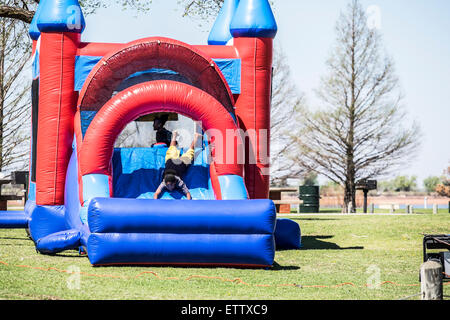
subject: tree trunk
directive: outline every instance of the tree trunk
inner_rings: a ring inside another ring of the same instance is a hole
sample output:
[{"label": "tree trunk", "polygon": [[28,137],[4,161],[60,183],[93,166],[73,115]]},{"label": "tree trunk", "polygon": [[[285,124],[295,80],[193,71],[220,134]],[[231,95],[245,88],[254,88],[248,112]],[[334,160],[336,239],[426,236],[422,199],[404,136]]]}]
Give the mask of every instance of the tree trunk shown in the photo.
[{"label": "tree trunk", "polygon": [[15,7],[2,5],[1,7],[0,5],[0,17],[20,20],[26,23],[31,23],[32,20],[34,15],[34,11],[30,11],[22,8]]},{"label": "tree trunk", "polygon": [[[350,178],[346,183],[345,186],[344,193],[344,197],[343,212],[348,213],[355,213],[356,211],[356,192],[354,180],[353,178],[353,183]],[[349,206],[350,204],[350,208],[349,210]]]},{"label": "tree trunk", "polygon": [[[344,206],[346,211],[350,211],[347,213],[356,213],[356,183],[355,179],[356,173],[355,174],[354,156],[352,151],[347,154],[347,169],[345,187]],[[350,203],[351,205],[350,210],[348,210]]]},{"label": "tree trunk", "polygon": [[346,206],[351,205],[348,213],[356,213],[356,203],[355,178],[356,174],[354,161],[355,155],[355,120],[356,116],[355,112],[356,106],[356,63],[355,59],[356,41],[356,33],[355,16],[353,13],[352,26],[351,60],[351,101],[348,112],[349,125],[347,143],[346,166]]}]

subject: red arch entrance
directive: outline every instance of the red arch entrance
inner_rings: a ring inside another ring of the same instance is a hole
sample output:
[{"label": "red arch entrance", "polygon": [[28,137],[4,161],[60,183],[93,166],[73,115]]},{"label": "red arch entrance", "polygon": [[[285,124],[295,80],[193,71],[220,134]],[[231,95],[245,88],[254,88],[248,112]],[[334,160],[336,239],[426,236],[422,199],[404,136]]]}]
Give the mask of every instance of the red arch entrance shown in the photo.
[{"label": "red arch entrance", "polygon": [[[89,127],[79,149],[80,175],[95,174],[111,175],[111,161],[115,140],[128,123],[143,115],[158,112],[172,112],[179,113],[202,123],[203,129],[210,133],[210,137],[215,143],[215,147],[212,153],[215,159],[220,159],[220,161],[213,161],[212,167],[218,175],[234,175],[243,176],[243,166],[239,161],[239,150],[242,146],[242,141],[238,138],[228,145],[225,144],[226,130],[237,130],[237,125],[233,118],[214,97],[202,90],[183,83],[171,81],[152,81],[136,85],[121,92],[107,102],[98,112]],[[80,111],[78,109],[78,119]]]},{"label": "red arch entrance", "polygon": [[122,81],[137,72],[155,68],[172,70],[187,78],[194,86],[201,89],[211,95],[225,107],[234,116],[234,100],[230,89],[220,70],[211,58],[205,56],[191,46],[182,42],[167,38],[153,37],[130,42],[117,51],[106,56],[98,63],[90,73],[80,93],[78,105],[81,110],[91,110],[98,111],[111,97],[114,91]]}]

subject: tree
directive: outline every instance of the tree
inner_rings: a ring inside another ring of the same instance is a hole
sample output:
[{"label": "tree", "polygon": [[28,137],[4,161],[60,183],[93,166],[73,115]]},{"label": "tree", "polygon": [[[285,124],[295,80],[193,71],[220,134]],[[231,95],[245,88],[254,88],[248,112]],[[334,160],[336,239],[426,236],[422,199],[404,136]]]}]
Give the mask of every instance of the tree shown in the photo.
[{"label": "tree", "polygon": [[318,95],[323,104],[321,109],[315,112],[306,112],[302,117],[303,127],[297,139],[297,143],[302,155],[297,159],[301,165],[320,174],[341,185],[344,189],[343,209],[347,208],[351,203],[351,211],[356,212],[356,182],[361,179],[369,179],[388,173],[409,160],[418,146],[419,128],[415,123],[408,123],[405,129],[403,125],[406,114],[401,109],[401,97],[392,59],[381,54],[381,38],[377,30],[368,27],[366,15],[358,0],[353,0],[348,6],[347,11],[341,14],[336,26],[337,41],[333,51],[326,63],[329,71],[322,79]]},{"label": "tree", "polygon": [[298,123],[295,119],[295,114],[298,114],[304,104],[304,96],[298,90],[292,79],[289,65],[281,47],[276,41],[274,51],[273,68],[271,122],[271,148],[270,152],[271,160],[271,185],[287,185],[287,180],[291,178],[296,179],[302,177],[305,173],[304,168],[298,164],[296,160],[298,153],[297,149],[293,147],[294,140],[289,133],[297,131]]},{"label": "tree", "polygon": [[393,180],[380,180],[382,181],[378,181],[377,186],[377,190],[380,192],[393,192],[395,189],[394,185]]},{"label": "tree", "polygon": [[440,184],[441,180],[441,178],[436,176],[431,176],[424,179],[423,184],[425,188],[428,193],[431,193],[436,191],[436,187]]},{"label": "tree", "polygon": [[446,171],[445,173],[444,171],[445,176],[441,184],[437,185],[436,190],[437,193],[442,196],[446,197],[450,197],[450,166],[449,166]]},{"label": "tree", "polygon": [[318,174],[312,171],[304,175],[303,182],[302,180],[303,185],[308,186],[317,186],[318,184]]},{"label": "tree", "polygon": [[20,21],[12,19],[0,18],[0,171],[23,170],[27,165],[27,161],[30,132],[30,126],[28,120],[30,116],[30,97],[29,93],[30,89],[27,74],[31,49],[27,25]]},{"label": "tree", "polygon": [[188,16],[208,20],[216,16],[220,9],[224,1],[225,0],[212,0],[208,1],[200,0],[178,0],[178,4],[183,4],[184,8],[184,16]]},{"label": "tree", "polygon": [[394,191],[399,192],[406,192],[415,191],[417,188],[417,177],[415,176],[407,177],[409,176],[397,176],[392,182],[394,189]]}]

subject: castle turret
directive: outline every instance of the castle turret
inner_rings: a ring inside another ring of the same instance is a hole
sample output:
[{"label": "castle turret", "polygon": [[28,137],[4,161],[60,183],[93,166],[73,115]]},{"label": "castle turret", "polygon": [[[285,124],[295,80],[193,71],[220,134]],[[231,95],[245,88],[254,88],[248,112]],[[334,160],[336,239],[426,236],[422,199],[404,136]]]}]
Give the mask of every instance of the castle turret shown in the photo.
[{"label": "castle turret", "polygon": [[38,5],[32,20],[29,27],[29,33],[30,37],[33,41],[37,41],[38,40],[40,36],[40,32],[37,25],[37,21],[41,11],[42,11],[43,2],[45,2],[45,0],[41,0],[39,5]]},{"label": "castle turret", "polygon": [[[66,172],[72,150],[72,145],[74,133],[74,117],[76,109],[77,94],[74,90],[74,84],[75,60],[80,41],[81,34],[86,26],[78,0],[42,0],[38,10],[39,14],[36,20],[36,24],[40,33],[40,68],[39,101],[37,136],[36,183],[36,204],[41,205],[60,205],[64,203],[64,193]],[[33,30],[34,37],[38,34]]]},{"label": "castle turret", "polygon": [[78,0],[42,0],[38,10],[40,12],[37,21],[37,25],[40,32],[68,32],[81,34],[84,30],[85,26],[85,22],[81,7]]},{"label": "castle turret", "polygon": [[233,38],[230,32],[230,25],[232,20],[234,16],[240,0],[224,0],[224,2],[216,20],[211,31],[209,35],[208,42],[209,45],[225,45]]},{"label": "castle turret", "polygon": [[235,13],[230,26],[230,30],[233,37],[271,38],[271,39],[275,38],[278,28],[270,5],[268,0],[241,0]]},{"label": "castle turret", "polygon": [[245,180],[250,198],[268,198],[269,194],[270,172],[270,122],[273,40],[277,32],[277,25],[268,0],[241,0],[230,25],[230,32],[234,38],[234,45],[238,50],[242,63],[241,93],[236,101],[236,114],[239,119],[241,127],[246,133],[248,137],[245,143],[246,153]]}]

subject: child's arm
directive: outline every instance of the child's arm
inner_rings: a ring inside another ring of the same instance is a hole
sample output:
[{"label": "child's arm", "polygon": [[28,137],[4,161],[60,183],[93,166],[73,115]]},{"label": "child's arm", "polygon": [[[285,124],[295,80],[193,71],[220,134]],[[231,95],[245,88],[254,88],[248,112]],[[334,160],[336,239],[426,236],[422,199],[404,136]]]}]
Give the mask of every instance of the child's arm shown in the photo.
[{"label": "child's arm", "polygon": [[192,200],[192,197],[189,190],[183,180],[180,179],[179,182],[178,186],[183,192],[188,200]]},{"label": "child's arm", "polygon": [[170,146],[176,147],[177,143],[177,139],[178,133],[177,131],[173,131],[172,136],[171,143],[170,141]]},{"label": "child's arm", "polygon": [[162,190],[164,186],[164,182],[162,182],[156,191],[155,190],[154,197],[152,198],[157,199],[158,199],[162,192]]}]

